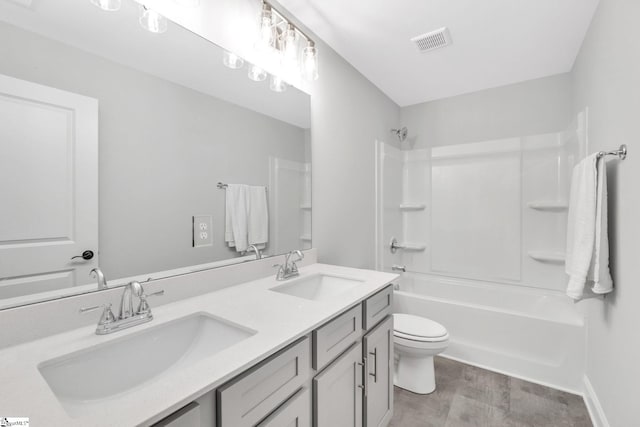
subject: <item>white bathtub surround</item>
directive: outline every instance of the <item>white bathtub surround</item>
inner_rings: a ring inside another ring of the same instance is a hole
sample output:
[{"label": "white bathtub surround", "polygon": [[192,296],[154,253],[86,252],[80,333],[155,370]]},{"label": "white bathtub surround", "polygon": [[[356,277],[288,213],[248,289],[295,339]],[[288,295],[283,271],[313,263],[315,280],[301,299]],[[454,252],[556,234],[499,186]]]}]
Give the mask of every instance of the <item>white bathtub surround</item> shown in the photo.
[{"label": "white bathtub surround", "polygon": [[434,356],[446,350],[449,343],[449,335],[445,327],[431,320],[419,316],[396,313],[394,317],[395,368],[394,375],[394,385],[417,394],[430,394],[436,389],[434,365]]},{"label": "white bathtub surround", "polygon": [[[363,283],[331,298],[320,301],[310,301],[270,290],[278,284],[272,276],[154,308],[154,320],[146,324],[106,336],[95,336],[95,324],[0,350],[0,400],[4,412],[28,416],[33,424],[75,426],[150,425],[203,394],[213,389],[257,362],[281,349],[334,316],[377,292],[397,276],[391,274],[319,264],[314,264],[300,269],[302,278],[319,274],[326,274],[360,279]],[[197,313],[218,318],[256,333],[228,348],[174,372],[170,370],[138,387],[121,394],[87,403],[83,409],[70,415],[52,392],[39,371],[41,363],[125,338]],[[194,275],[187,275],[173,279],[176,286],[187,285]],[[84,303],[77,301],[71,306],[60,304],[60,309],[72,311],[77,316],[77,307]],[[203,276],[199,276],[198,281],[204,281]]]},{"label": "white bathtub surround", "polygon": [[585,337],[584,320],[577,307],[569,301],[563,293],[494,284],[484,282],[440,277],[431,275],[404,273],[399,288],[395,293],[394,312],[411,314],[426,317],[445,326],[450,334],[449,347],[442,355],[447,357],[537,383],[575,393],[581,394],[585,360],[584,347]]},{"label": "white bathtub surround", "polygon": [[569,276],[567,295],[574,300],[580,300],[583,296],[585,286],[588,282],[593,283],[591,290],[597,294],[604,294],[613,291],[613,284],[609,269],[606,165],[606,159],[596,154],[591,154],[584,159],[574,168],[572,180],[568,219],[566,262],[566,272]]}]

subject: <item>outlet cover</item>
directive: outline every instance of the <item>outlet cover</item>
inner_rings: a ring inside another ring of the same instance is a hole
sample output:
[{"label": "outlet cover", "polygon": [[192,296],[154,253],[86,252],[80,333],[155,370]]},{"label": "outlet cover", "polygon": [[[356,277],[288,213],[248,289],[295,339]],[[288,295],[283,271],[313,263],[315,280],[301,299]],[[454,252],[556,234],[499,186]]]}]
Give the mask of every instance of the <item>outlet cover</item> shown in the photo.
[{"label": "outlet cover", "polygon": [[196,247],[213,246],[212,215],[196,215],[192,217],[192,246]]}]

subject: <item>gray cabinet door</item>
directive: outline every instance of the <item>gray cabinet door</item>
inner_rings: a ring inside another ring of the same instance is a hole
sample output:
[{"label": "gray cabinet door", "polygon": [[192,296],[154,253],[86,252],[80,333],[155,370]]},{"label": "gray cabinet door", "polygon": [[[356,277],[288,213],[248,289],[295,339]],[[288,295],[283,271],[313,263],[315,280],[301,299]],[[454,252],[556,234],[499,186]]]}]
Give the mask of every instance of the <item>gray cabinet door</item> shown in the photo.
[{"label": "gray cabinet door", "polygon": [[367,360],[366,388],[364,407],[365,426],[370,427],[387,426],[393,414],[393,317],[389,316],[363,338],[365,356]]},{"label": "gray cabinet door", "polygon": [[314,427],[362,427],[363,408],[362,404],[363,394],[361,389],[363,372],[361,363],[362,359],[362,344],[359,342],[352,345],[349,349],[313,379],[314,403]]},{"label": "gray cabinet door", "polygon": [[309,389],[304,388],[300,390],[266,419],[256,426],[258,427],[311,427],[311,393]]}]

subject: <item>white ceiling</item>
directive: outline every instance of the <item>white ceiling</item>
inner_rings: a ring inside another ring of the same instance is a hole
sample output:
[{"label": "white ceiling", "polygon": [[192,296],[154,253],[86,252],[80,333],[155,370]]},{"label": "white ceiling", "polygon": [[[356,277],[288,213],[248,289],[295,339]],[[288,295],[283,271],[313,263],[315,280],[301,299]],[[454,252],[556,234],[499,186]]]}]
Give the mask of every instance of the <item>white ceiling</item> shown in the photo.
[{"label": "white ceiling", "polygon": [[[404,106],[567,72],[571,70],[599,0],[290,0],[279,0],[281,4],[398,104]],[[453,41],[452,46],[426,53],[420,53],[409,38],[444,27],[449,27]]]},{"label": "white ceiling", "polygon": [[254,82],[247,78],[247,66],[240,70],[232,70],[222,65],[222,49],[210,42],[171,22],[166,33],[157,35],[142,29],[138,23],[138,4],[131,0],[123,0],[121,10],[117,12],[105,12],[92,5],[88,0],[26,0],[0,0],[0,20],[133,68],[252,110],[305,129],[310,127],[309,95],[291,86],[283,94],[270,91],[268,81]]}]

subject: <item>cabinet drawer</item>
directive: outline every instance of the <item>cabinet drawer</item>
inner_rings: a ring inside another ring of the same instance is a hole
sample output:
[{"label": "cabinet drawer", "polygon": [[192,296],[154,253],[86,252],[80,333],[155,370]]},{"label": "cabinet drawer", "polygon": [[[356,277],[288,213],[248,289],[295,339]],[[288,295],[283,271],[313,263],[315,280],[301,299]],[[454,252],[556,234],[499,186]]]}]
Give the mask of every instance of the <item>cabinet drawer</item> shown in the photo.
[{"label": "cabinet drawer", "polygon": [[367,299],[363,304],[364,309],[363,320],[363,327],[366,331],[373,327],[381,321],[388,315],[392,313],[393,297],[393,285],[386,286],[386,288]]},{"label": "cabinet drawer", "polygon": [[310,376],[310,340],[306,337],[267,359],[240,376],[219,388],[217,392],[218,408],[218,427],[252,427],[272,412],[308,381]]},{"label": "cabinet drawer", "polygon": [[361,305],[358,305],[319,328],[313,332],[313,369],[320,370],[326,365],[339,355],[360,337],[362,333],[362,314]]},{"label": "cabinet drawer", "polygon": [[256,426],[259,427],[281,427],[285,426],[302,427],[311,427],[311,394],[309,389],[301,389],[278,409],[266,419]]}]

